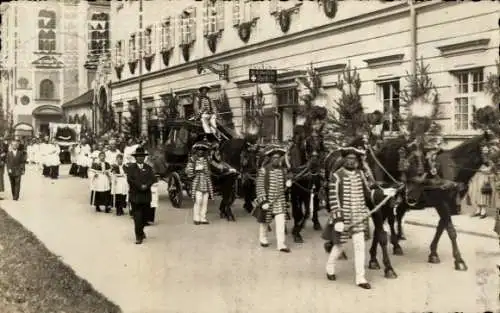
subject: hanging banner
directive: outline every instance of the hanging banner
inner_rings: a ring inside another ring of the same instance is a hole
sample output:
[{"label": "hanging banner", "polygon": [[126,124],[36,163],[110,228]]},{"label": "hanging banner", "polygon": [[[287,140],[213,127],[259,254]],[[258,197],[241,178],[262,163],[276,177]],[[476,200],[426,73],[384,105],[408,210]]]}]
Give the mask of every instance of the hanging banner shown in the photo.
[{"label": "hanging banner", "polygon": [[50,137],[49,135],[50,140],[55,139],[57,143],[61,146],[67,146],[71,145],[76,144],[80,141],[81,128],[81,124],[54,123],[49,123]]}]

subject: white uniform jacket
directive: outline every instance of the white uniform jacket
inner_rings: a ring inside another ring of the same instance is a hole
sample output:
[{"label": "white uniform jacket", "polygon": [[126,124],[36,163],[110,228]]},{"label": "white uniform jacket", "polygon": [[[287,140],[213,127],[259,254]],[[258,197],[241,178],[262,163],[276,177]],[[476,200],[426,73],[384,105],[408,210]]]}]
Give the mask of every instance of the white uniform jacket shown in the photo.
[{"label": "white uniform jacket", "polygon": [[49,146],[50,145],[46,143],[42,143],[41,145],[40,143],[39,156],[40,164],[43,165],[48,166],[47,163],[47,158]]},{"label": "white uniform jacket", "polygon": [[134,145],[132,146],[128,146],[124,148],[124,162],[125,164],[130,163],[134,163],[136,162],[134,157],[131,155],[134,154],[136,150],[139,145]]},{"label": "white uniform jacket", "polygon": [[49,166],[59,166],[61,162],[60,161],[60,152],[61,150],[58,144],[48,144],[46,150],[46,165]]},{"label": "white uniform jacket", "polygon": [[99,192],[109,191],[111,187],[111,167],[109,163],[103,162],[93,163],[89,170],[89,174],[90,184],[91,190]]},{"label": "white uniform jacket", "polygon": [[84,167],[90,167],[92,163],[91,160],[90,156],[91,154],[91,147],[87,144],[80,146],[80,151],[77,160],[77,165]]},{"label": "white uniform jacket", "polygon": [[75,145],[77,146],[72,146],[70,149],[71,163],[76,164],[78,164],[78,161],[80,153],[81,147],[80,145]]},{"label": "white uniform jacket", "polygon": [[116,165],[116,164],[111,166],[113,175],[112,178],[112,194],[123,194],[127,195],[129,190],[129,188],[127,180],[127,176],[124,170],[124,166],[122,165]]},{"label": "white uniform jacket", "polygon": [[109,150],[105,151],[106,158],[105,156],[106,163],[107,162],[111,165],[117,164],[116,163],[116,158],[120,153],[121,152],[117,149],[114,151]]}]

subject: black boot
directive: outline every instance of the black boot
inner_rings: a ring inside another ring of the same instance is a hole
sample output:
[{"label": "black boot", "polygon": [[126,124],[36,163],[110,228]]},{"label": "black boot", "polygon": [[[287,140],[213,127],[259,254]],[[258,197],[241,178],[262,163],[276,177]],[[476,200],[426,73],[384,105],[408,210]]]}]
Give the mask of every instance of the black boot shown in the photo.
[{"label": "black boot", "polygon": [[294,240],[295,243],[303,243],[304,241],[299,231],[295,230],[293,231],[292,232],[292,233]]}]

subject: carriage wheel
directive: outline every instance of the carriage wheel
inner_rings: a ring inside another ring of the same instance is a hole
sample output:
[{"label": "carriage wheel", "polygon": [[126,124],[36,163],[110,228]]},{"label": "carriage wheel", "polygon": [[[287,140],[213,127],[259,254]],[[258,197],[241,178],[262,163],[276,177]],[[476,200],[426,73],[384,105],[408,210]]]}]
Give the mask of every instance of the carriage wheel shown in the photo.
[{"label": "carriage wheel", "polygon": [[176,172],[172,172],[168,179],[168,192],[170,201],[173,207],[178,208],[180,208],[182,204],[182,186],[181,182],[180,177]]}]

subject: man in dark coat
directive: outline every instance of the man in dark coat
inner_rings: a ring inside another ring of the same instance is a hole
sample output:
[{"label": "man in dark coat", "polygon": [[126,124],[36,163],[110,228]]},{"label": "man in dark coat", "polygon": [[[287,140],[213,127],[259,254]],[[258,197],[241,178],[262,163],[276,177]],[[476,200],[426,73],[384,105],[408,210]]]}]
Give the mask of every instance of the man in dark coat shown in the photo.
[{"label": "man in dark coat", "polygon": [[11,147],[10,151],[8,151],[6,160],[6,164],[8,172],[13,200],[17,201],[19,199],[19,195],[21,186],[21,178],[25,171],[25,164],[26,160],[24,152],[19,149],[19,141],[14,140]]},{"label": "man in dark coat", "polygon": [[131,163],[128,167],[126,172],[127,174],[127,180],[129,187],[129,201],[131,205],[132,213],[134,219],[134,223],[136,240],[136,244],[141,244],[146,237],[144,232],[144,228],[146,224],[146,215],[152,200],[151,187],[156,181],[156,178],[152,168],[144,162],[147,155],[143,147],[138,147],[132,156],[136,158],[136,163]]},{"label": "man in dark coat", "polygon": [[5,164],[7,156],[8,150],[8,142],[6,136],[5,138],[1,140],[0,145],[0,200],[4,199],[3,198],[3,194],[5,190],[4,179]]}]

